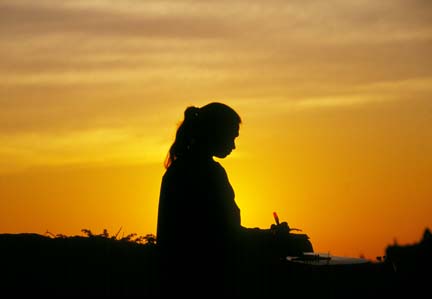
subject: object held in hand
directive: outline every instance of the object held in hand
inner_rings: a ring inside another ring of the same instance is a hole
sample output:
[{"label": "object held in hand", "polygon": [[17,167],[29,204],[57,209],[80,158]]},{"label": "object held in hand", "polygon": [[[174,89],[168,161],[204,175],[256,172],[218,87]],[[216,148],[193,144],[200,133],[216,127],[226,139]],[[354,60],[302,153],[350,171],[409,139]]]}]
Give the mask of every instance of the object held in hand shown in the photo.
[{"label": "object held in hand", "polygon": [[278,232],[288,232],[288,233],[292,231],[301,231],[301,229],[295,228],[290,228],[287,222],[285,221],[281,223],[280,224],[279,218],[276,212],[273,212],[273,216],[277,225],[273,224],[272,223],[271,228],[272,230]]},{"label": "object held in hand", "polygon": [[273,212],[273,216],[275,220],[277,226],[278,225],[281,224],[279,222],[279,218],[276,212]]}]

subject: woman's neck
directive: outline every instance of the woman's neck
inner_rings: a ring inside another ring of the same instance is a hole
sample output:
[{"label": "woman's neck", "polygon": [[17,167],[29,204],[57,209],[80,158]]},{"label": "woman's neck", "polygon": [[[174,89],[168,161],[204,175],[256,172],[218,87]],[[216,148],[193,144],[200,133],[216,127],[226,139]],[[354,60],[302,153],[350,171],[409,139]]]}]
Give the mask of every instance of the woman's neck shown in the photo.
[{"label": "woman's neck", "polygon": [[213,160],[213,155],[207,150],[202,149],[204,148],[195,148],[190,151],[187,156],[188,156],[189,159],[191,159],[199,161],[209,161]]}]

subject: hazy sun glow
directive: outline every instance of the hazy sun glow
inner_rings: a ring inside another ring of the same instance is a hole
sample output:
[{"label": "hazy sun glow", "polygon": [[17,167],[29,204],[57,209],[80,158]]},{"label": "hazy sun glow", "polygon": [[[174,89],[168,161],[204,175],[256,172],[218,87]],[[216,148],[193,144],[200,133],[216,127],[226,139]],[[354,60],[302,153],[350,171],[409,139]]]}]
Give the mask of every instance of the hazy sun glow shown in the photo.
[{"label": "hazy sun glow", "polygon": [[138,1],[82,0],[56,1],[4,0],[0,7],[0,232],[23,232],[79,234],[81,229],[116,232],[122,226],[124,233],[155,234],[158,197],[164,159],[186,106],[200,106],[212,101],[222,101],[234,107],[243,119],[236,150],[228,158],[221,160],[230,177],[245,226],[269,228],[273,221],[272,211],[277,211],[281,220],[309,234],[316,250],[342,255],[374,257],[383,254],[386,246],[394,242],[407,243],[417,241],[426,227],[432,227],[432,186],[429,181],[432,176],[432,2],[396,0],[372,1],[260,1],[252,0],[218,1],[178,0]]}]

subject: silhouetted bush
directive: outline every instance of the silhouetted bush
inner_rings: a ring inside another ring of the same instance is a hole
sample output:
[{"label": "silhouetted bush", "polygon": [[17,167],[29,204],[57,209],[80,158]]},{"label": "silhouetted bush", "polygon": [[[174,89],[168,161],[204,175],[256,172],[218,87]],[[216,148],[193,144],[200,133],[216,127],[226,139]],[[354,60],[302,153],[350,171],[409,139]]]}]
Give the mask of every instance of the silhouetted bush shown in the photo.
[{"label": "silhouetted bush", "polygon": [[1,291],[14,293],[21,292],[33,295],[37,292],[43,296],[50,295],[62,297],[66,295],[74,297],[88,296],[150,296],[154,291],[156,272],[156,254],[153,235],[139,237],[134,234],[118,239],[109,235],[105,229],[102,234],[96,235],[89,230],[83,230],[86,236],[72,236],[68,237],[63,235],[49,236],[44,236],[36,234],[6,234],[0,235],[0,244],[2,260],[1,275],[2,286]]}]

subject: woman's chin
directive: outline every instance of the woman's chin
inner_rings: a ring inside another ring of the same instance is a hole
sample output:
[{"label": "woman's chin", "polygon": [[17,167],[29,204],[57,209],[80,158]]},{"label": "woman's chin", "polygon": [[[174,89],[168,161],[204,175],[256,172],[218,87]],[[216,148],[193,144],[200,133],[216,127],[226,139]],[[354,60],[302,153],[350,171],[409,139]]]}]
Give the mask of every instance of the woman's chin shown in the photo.
[{"label": "woman's chin", "polygon": [[218,158],[224,158],[228,156],[232,151],[230,151],[226,152],[216,153],[214,156]]}]

